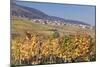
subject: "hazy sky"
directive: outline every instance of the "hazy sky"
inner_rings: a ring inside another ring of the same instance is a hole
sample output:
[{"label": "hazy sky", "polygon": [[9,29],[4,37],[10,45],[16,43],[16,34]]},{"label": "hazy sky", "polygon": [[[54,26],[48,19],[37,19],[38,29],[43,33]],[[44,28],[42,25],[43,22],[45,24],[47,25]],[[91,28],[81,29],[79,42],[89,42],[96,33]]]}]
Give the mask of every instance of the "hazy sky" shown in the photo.
[{"label": "hazy sky", "polygon": [[31,2],[19,2],[21,1],[17,2],[19,1],[15,2],[20,5],[22,5],[33,8],[40,10],[45,13],[52,16],[55,16],[67,19],[76,20],[77,20],[93,25],[95,25],[95,6],[88,6],[76,5],[62,4],[47,3],[43,3]]}]

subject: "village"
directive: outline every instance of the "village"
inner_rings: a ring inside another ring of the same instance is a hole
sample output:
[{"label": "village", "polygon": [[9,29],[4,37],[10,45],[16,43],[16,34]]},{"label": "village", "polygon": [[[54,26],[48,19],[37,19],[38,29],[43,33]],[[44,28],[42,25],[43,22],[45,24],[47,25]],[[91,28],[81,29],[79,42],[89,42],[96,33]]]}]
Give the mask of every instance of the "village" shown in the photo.
[{"label": "village", "polygon": [[37,23],[46,25],[50,25],[63,26],[74,26],[85,29],[93,29],[93,26],[80,24],[72,24],[69,22],[64,22],[57,20],[59,21],[56,20],[54,21],[41,19],[32,19],[31,22],[33,23]]}]

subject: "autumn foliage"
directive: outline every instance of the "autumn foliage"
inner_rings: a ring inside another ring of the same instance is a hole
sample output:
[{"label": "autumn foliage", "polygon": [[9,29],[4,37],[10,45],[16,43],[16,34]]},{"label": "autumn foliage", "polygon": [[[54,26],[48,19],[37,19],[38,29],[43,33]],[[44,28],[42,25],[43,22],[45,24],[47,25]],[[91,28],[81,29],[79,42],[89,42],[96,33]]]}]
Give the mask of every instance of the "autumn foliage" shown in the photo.
[{"label": "autumn foliage", "polygon": [[32,40],[28,40],[24,37],[16,37],[16,38],[12,40],[12,44],[11,49],[12,55],[11,53],[12,58],[10,59],[12,59],[11,63],[14,64],[18,65],[31,64],[47,64],[60,63],[77,62],[91,61],[95,61],[95,54],[96,56],[95,47],[96,47],[95,44],[95,38],[94,38],[87,34],[81,34],[69,35],[57,36],[58,34],[57,32],[57,35],[54,34],[51,36],[46,37],[41,35],[33,35],[31,39]]}]

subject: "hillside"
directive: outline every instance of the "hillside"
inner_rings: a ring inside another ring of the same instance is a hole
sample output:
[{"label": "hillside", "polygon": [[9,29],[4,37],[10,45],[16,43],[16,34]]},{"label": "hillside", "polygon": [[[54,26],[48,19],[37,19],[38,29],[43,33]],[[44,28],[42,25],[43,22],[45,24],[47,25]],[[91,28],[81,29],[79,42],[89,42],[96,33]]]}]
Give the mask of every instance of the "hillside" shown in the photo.
[{"label": "hillside", "polygon": [[90,25],[88,24],[87,24],[81,21],[74,20],[64,19],[59,17],[51,16],[48,15],[41,11],[37,9],[24,6],[19,5],[15,3],[11,3],[11,16],[16,16],[20,17],[18,16],[27,18],[32,19],[41,19],[53,21],[58,21],[72,24],[77,24]]}]

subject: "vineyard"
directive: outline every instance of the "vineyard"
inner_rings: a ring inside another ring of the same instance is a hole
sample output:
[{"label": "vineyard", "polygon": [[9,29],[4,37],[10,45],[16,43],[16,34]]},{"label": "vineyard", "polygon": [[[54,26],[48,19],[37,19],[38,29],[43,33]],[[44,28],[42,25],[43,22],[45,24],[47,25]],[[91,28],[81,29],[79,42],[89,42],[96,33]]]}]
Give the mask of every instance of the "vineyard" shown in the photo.
[{"label": "vineyard", "polygon": [[17,37],[16,39],[12,40],[12,56],[13,64],[23,64],[21,65],[26,64],[45,64],[60,63],[76,62],[89,61],[94,61],[95,59],[95,40],[88,35],[83,34],[85,35],[73,35],[58,37],[53,37],[54,35],[50,37],[46,37],[39,35],[35,35],[29,40],[25,39],[27,38],[23,38]]},{"label": "vineyard", "polygon": [[[32,31],[27,33],[31,36],[29,36],[26,34],[27,32],[20,33],[20,35],[16,34],[18,35],[12,35],[11,46],[11,63],[15,65],[32,65],[47,64],[64,63],[82,62],[95,61],[96,59],[96,47],[95,36],[96,35],[92,36],[86,33],[81,33],[77,32],[76,34],[72,34],[66,35],[68,34],[63,35],[57,30],[53,30],[49,29],[50,33],[50,35],[42,34],[44,33],[40,34],[41,33],[34,34],[34,33],[30,27],[29,29],[27,25],[24,27],[27,28],[27,30]],[[17,24],[15,23],[18,21],[19,23],[18,19],[17,21],[14,20],[15,24],[12,24],[12,29],[16,30],[14,32],[18,30],[18,31],[22,30],[21,31],[23,30],[17,28],[21,28],[16,26],[18,25],[19,27],[20,25],[23,26],[25,25],[24,23],[28,21],[24,21],[25,22],[23,23],[23,20],[22,22],[21,20],[19,25]],[[41,30],[43,31],[44,30],[48,29],[50,27],[46,28],[42,26],[41,27],[38,32]],[[32,25],[32,24],[29,25],[29,22],[28,24],[29,26]],[[25,31],[23,27],[22,27],[24,31]],[[35,28],[33,28],[34,31]],[[37,30],[37,27],[36,29]],[[43,30],[42,29],[43,28]]]}]

